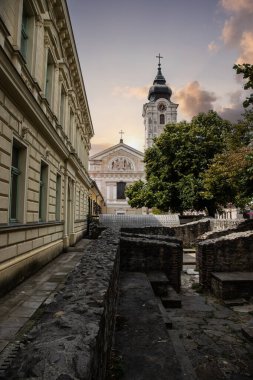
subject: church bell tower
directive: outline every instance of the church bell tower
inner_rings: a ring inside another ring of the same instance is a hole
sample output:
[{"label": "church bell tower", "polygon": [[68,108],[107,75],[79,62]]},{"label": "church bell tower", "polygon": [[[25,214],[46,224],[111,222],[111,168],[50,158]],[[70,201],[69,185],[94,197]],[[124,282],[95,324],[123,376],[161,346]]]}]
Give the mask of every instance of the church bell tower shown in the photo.
[{"label": "church bell tower", "polygon": [[158,67],[158,71],[153,83],[149,91],[148,98],[149,102],[143,105],[143,114],[145,129],[145,149],[149,148],[153,143],[153,139],[158,136],[162,133],[166,124],[171,123],[177,123],[177,110],[178,104],[173,103],[170,99],[172,94],[172,90],[166,83],[166,81],[161,71],[161,58],[160,53],[157,57],[159,60]]}]

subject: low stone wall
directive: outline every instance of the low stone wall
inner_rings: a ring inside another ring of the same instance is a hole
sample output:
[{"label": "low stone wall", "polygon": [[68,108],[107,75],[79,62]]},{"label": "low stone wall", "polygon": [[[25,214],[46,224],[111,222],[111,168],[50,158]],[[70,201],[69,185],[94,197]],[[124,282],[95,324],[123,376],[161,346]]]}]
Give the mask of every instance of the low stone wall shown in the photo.
[{"label": "low stone wall", "polygon": [[146,235],[165,235],[174,236],[175,234],[174,229],[169,227],[161,227],[163,226],[157,227],[153,227],[149,226],[147,227],[122,227],[121,229],[121,233],[139,234]]},{"label": "low stone wall", "polygon": [[115,231],[107,230],[102,233],[100,238],[89,245],[80,263],[68,278],[64,288],[57,295],[54,300],[46,309],[36,328],[34,328],[28,336],[24,346],[19,353],[14,366],[8,373],[8,379],[48,379],[52,380],[61,379],[79,379],[86,380],[94,379],[98,380],[105,379],[107,363],[110,353],[114,328],[118,289],[119,267],[119,234]]},{"label": "low stone wall", "polygon": [[204,219],[189,223],[175,227],[154,227],[132,228],[122,228],[121,231],[131,233],[137,234],[154,235],[160,235],[173,236],[180,240],[182,240],[184,247],[190,247],[195,246],[196,241],[198,237],[211,229],[210,223],[210,219]]},{"label": "low stone wall", "polygon": [[211,228],[210,223],[210,219],[203,219],[198,221],[189,223],[178,227],[173,228],[175,237],[183,241],[183,244],[185,248],[187,247],[191,247],[195,246],[197,238],[201,235],[208,231],[210,231]]},{"label": "low stone wall", "polygon": [[144,272],[146,273],[154,271],[163,271],[167,276],[171,285],[173,286],[176,291],[180,291],[181,279],[181,274],[183,258],[182,244],[175,239],[167,237],[167,241],[162,237],[156,236],[152,238],[152,236],[144,237],[132,237],[122,236],[120,240],[120,267],[122,271],[139,272]]},{"label": "low stone wall", "polygon": [[235,228],[240,224],[244,222],[246,220],[240,219],[211,219],[211,230],[213,231],[218,230],[222,230],[235,227]]},{"label": "low stone wall", "polygon": [[[203,241],[211,239],[215,239],[220,237],[227,236],[232,233],[241,232],[246,231],[253,230],[253,220],[224,220],[228,222],[227,224],[220,224],[218,223],[223,221],[221,220],[215,220],[211,219],[210,221],[211,225],[211,231],[206,232],[202,235],[198,236],[197,240],[196,241],[196,267],[198,270],[199,266],[199,253],[198,244]],[[231,227],[218,230],[216,229],[223,226],[228,225]]]},{"label": "low stone wall", "polygon": [[229,235],[203,241],[198,243],[198,263],[200,279],[200,283],[204,288],[209,289],[211,288],[211,272],[223,272],[242,271],[248,272],[253,271],[253,231],[247,231],[245,232],[237,232],[229,234]]}]

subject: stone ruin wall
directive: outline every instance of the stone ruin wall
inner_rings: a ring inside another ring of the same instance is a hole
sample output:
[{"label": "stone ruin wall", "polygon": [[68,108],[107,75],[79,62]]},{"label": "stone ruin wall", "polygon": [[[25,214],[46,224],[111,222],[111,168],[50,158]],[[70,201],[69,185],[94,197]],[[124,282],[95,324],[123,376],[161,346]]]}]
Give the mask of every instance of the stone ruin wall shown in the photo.
[{"label": "stone ruin wall", "polygon": [[227,235],[202,241],[198,243],[198,263],[200,279],[200,284],[206,289],[211,289],[211,272],[246,272],[253,271],[253,231],[246,231],[244,232],[234,232]]},{"label": "stone ruin wall", "polygon": [[[100,237],[89,245],[80,263],[69,276],[64,286],[56,296],[53,302],[47,306],[38,324],[27,337],[13,367],[8,374],[8,379],[27,378],[81,378],[85,380],[97,379],[105,379],[106,368],[111,348],[113,336],[118,292],[118,283],[120,267],[120,248],[122,252],[121,269],[137,269],[138,266],[155,269],[155,267],[150,267],[150,261],[154,262],[158,270],[168,266],[172,269],[167,274],[171,282],[177,290],[180,286],[179,274],[182,266],[182,243],[177,239],[182,239],[185,247],[193,245],[198,236],[210,230],[210,220],[203,220],[174,228],[158,227],[134,228],[122,229],[122,237],[119,231],[106,230],[102,232]],[[223,236],[200,242],[200,271],[201,281],[205,286],[210,284],[210,275],[212,271],[239,270],[253,270],[253,260],[250,253],[253,248],[253,232],[247,232],[233,233],[228,236]],[[137,257],[133,257],[137,246],[139,250]],[[147,264],[142,260],[148,255]]]},{"label": "stone ruin wall", "polygon": [[173,237],[168,237],[160,235],[150,236],[146,236],[143,234],[124,234],[120,239],[120,268],[122,271],[137,272],[144,272],[146,273],[156,271],[160,271],[165,273],[172,287],[178,292],[180,291],[181,281],[181,274],[183,259],[183,254],[182,245],[180,241]]},{"label": "stone ruin wall", "polygon": [[183,242],[184,247],[190,247],[194,246],[198,237],[199,236],[211,230],[210,219],[202,219],[204,220],[197,221],[182,225],[174,227],[151,227],[129,228],[122,228],[121,231],[131,233],[137,234],[154,235],[160,235],[173,236],[177,239]]},{"label": "stone ruin wall", "polygon": [[77,378],[85,380],[97,379],[95,380],[105,379],[107,364],[111,349],[114,329],[118,290],[119,268],[119,232],[107,230],[103,232],[100,238],[89,245],[81,261],[68,277],[64,287],[56,296],[53,302],[46,307],[38,324],[27,336],[26,341],[22,342],[23,347],[18,354],[17,358],[8,373],[8,380],[37,378],[44,379],[72,379]]}]

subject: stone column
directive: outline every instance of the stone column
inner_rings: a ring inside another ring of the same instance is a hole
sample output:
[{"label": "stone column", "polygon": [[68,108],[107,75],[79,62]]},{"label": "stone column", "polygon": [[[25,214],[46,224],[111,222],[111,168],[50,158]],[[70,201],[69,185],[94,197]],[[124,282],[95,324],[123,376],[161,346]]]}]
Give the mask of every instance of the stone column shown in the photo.
[{"label": "stone column", "polygon": [[[70,220],[70,227],[69,232],[70,230],[69,237],[69,243],[70,245],[74,245],[75,243],[75,228],[74,228],[76,216],[76,183],[73,179],[71,189],[72,195],[71,200],[72,204],[71,209],[71,215],[69,216]],[[80,205],[79,206],[80,208]]]}]

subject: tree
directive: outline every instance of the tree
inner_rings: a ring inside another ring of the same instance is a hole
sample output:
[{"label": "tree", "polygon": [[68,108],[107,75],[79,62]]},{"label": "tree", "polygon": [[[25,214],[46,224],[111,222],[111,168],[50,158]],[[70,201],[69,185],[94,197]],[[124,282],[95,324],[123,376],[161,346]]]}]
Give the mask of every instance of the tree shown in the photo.
[{"label": "tree", "polygon": [[181,212],[192,209],[199,210],[208,209],[210,215],[214,215],[216,203],[212,198],[203,197],[203,193],[202,174],[208,167],[216,153],[220,153],[224,150],[230,139],[232,127],[231,123],[219,117],[217,113],[213,111],[206,113],[201,113],[192,119],[191,123],[183,122],[176,124],[170,124],[166,126],[163,133],[155,141],[154,145],[145,152],[144,160],[146,167],[146,176],[147,182],[141,186],[140,192],[135,185],[130,186],[126,192],[132,206],[137,199],[139,206],[156,207],[163,211]]},{"label": "tree", "polygon": [[[221,154],[216,155],[206,171],[202,177],[204,190],[203,195],[206,199],[215,200],[217,207],[224,206],[228,203],[232,203],[236,206],[243,207],[252,201],[253,189],[253,185],[252,181],[253,177],[253,152],[252,148],[253,124],[253,110],[246,110],[241,121],[234,126],[228,138],[226,150]],[[234,65],[237,74],[243,74],[243,78],[247,80],[243,89],[253,89],[253,65],[247,64],[242,65]],[[253,93],[243,102],[243,106],[246,108],[253,104]]]},{"label": "tree", "polygon": [[214,199],[218,210],[220,206],[224,206],[229,203],[233,203],[235,206],[243,208],[252,201],[253,187],[252,157],[253,152],[251,147],[247,146],[242,146],[234,150],[230,150],[216,155],[206,171],[203,174],[203,197],[210,200]]},{"label": "tree", "polygon": [[[244,85],[244,90],[253,89],[253,65],[246,63],[244,64],[238,64],[233,66],[233,69],[235,69],[237,74],[243,74],[243,78],[247,80],[245,84]],[[246,109],[249,105],[253,105],[253,92],[249,97],[248,96],[244,102],[243,101],[243,105]]]}]

